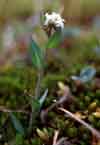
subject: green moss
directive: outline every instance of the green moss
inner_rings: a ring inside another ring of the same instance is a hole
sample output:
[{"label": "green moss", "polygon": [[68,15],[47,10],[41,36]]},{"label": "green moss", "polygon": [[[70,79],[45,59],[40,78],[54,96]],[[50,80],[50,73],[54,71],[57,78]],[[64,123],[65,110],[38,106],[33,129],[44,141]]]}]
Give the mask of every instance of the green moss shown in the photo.
[{"label": "green moss", "polygon": [[55,121],[56,128],[58,128],[59,130],[59,128],[63,130],[65,127],[65,122],[63,118],[56,118]]},{"label": "green moss", "polygon": [[69,137],[76,137],[78,133],[78,132],[77,128],[73,126],[73,127],[66,128],[66,132]]},{"label": "green moss", "polygon": [[44,102],[44,107],[46,107],[50,106],[53,102],[53,101],[55,98],[55,97],[50,95],[50,96],[47,97],[45,103]]},{"label": "green moss", "polygon": [[93,115],[90,115],[89,114],[88,119],[93,125],[95,122],[95,117]]},{"label": "green moss", "polygon": [[43,79],[42,84],[43,89],[44,88],[48,88],[51,89],[56,86],[57,82],[60,81],[65,81],[66,79],[66,75],[62,74],[47,74]]},{"label": "green moss", "polygon": [[95,92],[96,98],[100,100],[100,90],[96,90],[96,94]]},{"label": "green moss", "polygon": [[95,126],[99,131],[100,129],[100,120],[97,120]]},{"label": "green moss", "polygon": [[0,103],[1,105],[6,104],[8,106],[9,106],[11,105],[9,104],[13,104],[11,106],[14,106],[18,105],[20,102],[20,105],[25,103],[27,99],[24,95],[25,90],[26,90],[32,94],[34,94],[35,83],[36,79],[36,74],[33,69],[29,68],[21,68],[23,69],[15,68],[11,68],[5,72],[3,72],[0,76],[0,95],[1,95],[0,99]]},{"label": "green moss", "polygon": [[85,109],[85,103],[82,101],[79,102],[79,107],[81,110]]},{"label": "green moss", "polygon": [[85,98],[84,98],[87,103],[89,104],[91,100],[91,97],[89,96],[85,96]]},{"label": "green moss", "polygon": [[32,139],[31,143],[32,141],[32,144],[30,145],[39,145],[43,144],[42,140],[40,138],[34,137],[36,138]]},{"label": "green moss", "polygon": [[72,104],[70,106],[70,111],[73,112],[75,111],[75,106],[76,105]]}]

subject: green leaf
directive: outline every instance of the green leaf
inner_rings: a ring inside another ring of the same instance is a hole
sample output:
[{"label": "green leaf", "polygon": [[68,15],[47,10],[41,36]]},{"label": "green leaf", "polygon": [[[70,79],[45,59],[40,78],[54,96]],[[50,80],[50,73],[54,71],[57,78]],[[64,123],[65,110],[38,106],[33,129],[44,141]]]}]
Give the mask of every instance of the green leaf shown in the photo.
[{"label": "green leaf", "polygon": [[61,42],[62,40],[62,33],[59,31],[56,32],[52,35],[48,41],[47,45],[46,46],[47,50],[49,48],[57,48]]},{"label": "green leaf", "polygon": [[32,38],[31,45],[31,49],[30,54],[31,52],[32,62],[33,64],[36,69],[41,69],[44,65],[44,56],[42,51],[40,47],[39,49],[39,47],[33,39]]},{"label": "green leaf", "polygon": [[65,28],[61,31],[59,30],[54,33],[50,38],[46,46],[46,48],[57,48],[59,45],[65,38],[70,37],[75,37],[79,36],[81,31],[80,30],[80,29],[76,27],[72,28],[74,27],[67,27]]},{"label": "green leaf", "polygon": [[23,136],[24,134],[24,129],[22,125],[15,115],[12,113],[10,113],[10,117],[14,127],[18,133],[22,134]]},{"label": "green leaf", "polygon": [[44,93],[40,98],[39,100],[40,108],[43,106],[44,101],[45,101],[48,94],[48,89],[46,89]]}]

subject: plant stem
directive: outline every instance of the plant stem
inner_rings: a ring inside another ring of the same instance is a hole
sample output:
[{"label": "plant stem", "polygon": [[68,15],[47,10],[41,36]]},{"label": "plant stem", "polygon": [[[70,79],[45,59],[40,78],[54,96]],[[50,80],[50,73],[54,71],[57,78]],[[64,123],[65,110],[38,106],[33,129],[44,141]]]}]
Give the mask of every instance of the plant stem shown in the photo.
[{"label": "plant stem", "polygon": [[32,130],[33,123],[34,117],[35,119],[35,115],[34,112],[35,114],[35,109],[34,109],[32,101],[33,103],[34,99],[38,99],[40,97],[41,87],[41,81],[43,76],[43,72],[42,68],[39,72],[38,70],[38,74],[37,78],[38,76],[35,90],[35,96],[32,96],[31,99],[31,107],[32,111],[30,117],[29,124],[28,133],[30,134]]},{"label": "plant stem", "polygon": [[43,70],[41,69],[38,73],[38,78],[35,90],[35,99],[38,99],[40,97],[41,87],[41,82],[43,75]]}]

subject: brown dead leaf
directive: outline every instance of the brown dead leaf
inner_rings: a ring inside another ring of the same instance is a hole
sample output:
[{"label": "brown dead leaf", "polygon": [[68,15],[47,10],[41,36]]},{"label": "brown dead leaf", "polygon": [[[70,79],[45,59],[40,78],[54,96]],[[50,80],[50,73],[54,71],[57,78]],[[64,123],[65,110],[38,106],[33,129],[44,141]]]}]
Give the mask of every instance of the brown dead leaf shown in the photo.
[{"label": "brown dead leaf", "polygon": [[81,119],[85,119],[87,116],[82,114],[81,112],[78,112],[74,113],[75,116]]},{"label": "brown dead leaf", "polygon": [[42,140],[47,141],[48,141],[49,137],[48,133],[46,129],[43,129],[43,131],[38,128],[37,127],[36,131],[38,135]]},{"label": "brown dead leaf", "polygon": [[92,102],[89,106],[89,108],[88,106],[89,110],[94,110],[96,108],[97,104],[96,102]]},{"label": "brown dead leaf", "polygon": [[[58,95],[60,96],[64,96],[62,97],[66,99],[64,99],[66,103],[67,100],[67,102],[71,102],[73,99],[74,98],[72,94],[68,85],[66,85],[62,82],[58,82],[58,86],[59,88]],[[62,100],[62,99],[61,98],[61,100]]]},{"label": "brown dead leaf", "polygon": [[96,118],[100,118],[100,112],[95,112],[93,113],[92,113]]}]

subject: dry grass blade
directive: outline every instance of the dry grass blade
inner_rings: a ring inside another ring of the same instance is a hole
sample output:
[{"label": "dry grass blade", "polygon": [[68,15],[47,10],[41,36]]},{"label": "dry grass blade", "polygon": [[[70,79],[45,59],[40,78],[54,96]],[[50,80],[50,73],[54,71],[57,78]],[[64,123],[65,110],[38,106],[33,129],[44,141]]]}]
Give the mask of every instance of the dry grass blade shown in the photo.
[{"label": "dry grass blade", "polygon": [[29,114],[29,112],[24,110],[13,110],[3,107],[5,106],[0,106],[0,112],[7,113],[11,113],[15,112],[18,113]]},{"label": "dry grass blade", "polygon": [[75,120],[83,125],[93,133],[91,134],[94,134],[99,140],[100,138],[100,132],[98,131],[90,125],[84,121],[75,116],[74,114],[63,108],[59,108],[59,110],[63,111],[65,113],[71,118]]},{"label": "dry grass blade", "polygon": [[53,145],[56,145],[58,136],[59,135],[59,131],[57,129],[54,134],[53,143]]},{"label": "dry grass blade", "polygon": [[[67,138],[65,137],[61,137],[63,138],[59,139],[55,145],[62,145],[66,140],[67,142]],[[67,144],[66,143],[66,145],[67,145]]]}]

